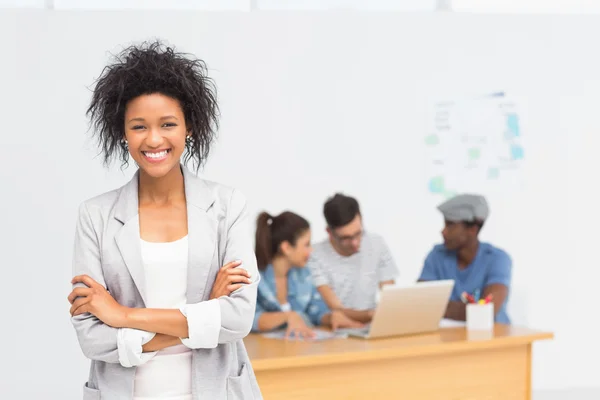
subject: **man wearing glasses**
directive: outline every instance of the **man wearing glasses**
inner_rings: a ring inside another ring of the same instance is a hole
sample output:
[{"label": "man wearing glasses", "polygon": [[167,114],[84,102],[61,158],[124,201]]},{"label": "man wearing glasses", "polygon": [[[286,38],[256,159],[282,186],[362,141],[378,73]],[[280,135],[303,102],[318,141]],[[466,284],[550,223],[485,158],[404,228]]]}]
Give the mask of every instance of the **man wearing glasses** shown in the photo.
[{"label": "man wearing glasses", "polygon": [[393,284],[398,272],[396,266],[387,246],[381,237],[372,233],[366,233],[363,228],[362,218],[357,200],[339,193],[327,200],[324,206],[324,214],[327,224],[328,239],[315,245],[308,266],[311,271],[314,282],[319,292],[331,310],[341,310],[350,318],[363,323],[370,323],[375,308],[378,289],[387,284]]}]

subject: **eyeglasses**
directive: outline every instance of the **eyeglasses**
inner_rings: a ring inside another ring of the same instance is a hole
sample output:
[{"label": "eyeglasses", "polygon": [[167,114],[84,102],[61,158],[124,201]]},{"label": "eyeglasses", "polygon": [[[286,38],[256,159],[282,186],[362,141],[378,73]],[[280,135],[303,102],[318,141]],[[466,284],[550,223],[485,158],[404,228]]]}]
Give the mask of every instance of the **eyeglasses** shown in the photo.
[{"label": "eyeglasses", "polygon": [[332,235],[335,239],[337,241],[342,244],[348,244],[355,240],[361,239],[365,232],[366,231],[362,230],[352,235],[338,236],[332,229]]}]

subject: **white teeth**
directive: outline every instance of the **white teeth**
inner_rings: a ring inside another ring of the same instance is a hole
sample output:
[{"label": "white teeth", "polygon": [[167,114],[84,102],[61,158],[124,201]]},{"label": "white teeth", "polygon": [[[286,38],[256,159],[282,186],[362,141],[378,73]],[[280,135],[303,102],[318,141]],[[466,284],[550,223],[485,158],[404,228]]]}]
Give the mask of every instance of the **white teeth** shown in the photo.
[{"label": "white teeth", "polygon": [[145,152],[144,153],[147,157],[156,159],[164,157],[169,152],[166,150],[158,152],[155,153]]}]

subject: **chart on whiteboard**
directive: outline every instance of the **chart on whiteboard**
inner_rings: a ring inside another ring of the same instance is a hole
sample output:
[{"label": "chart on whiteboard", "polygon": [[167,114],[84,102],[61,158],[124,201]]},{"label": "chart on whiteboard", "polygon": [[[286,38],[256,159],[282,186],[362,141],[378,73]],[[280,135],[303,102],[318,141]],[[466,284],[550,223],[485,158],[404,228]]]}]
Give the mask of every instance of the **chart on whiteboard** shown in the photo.
[{"label": "chart on whiteboard", "polygon": [[427,185],[430,193],[448,198],[458,193],[473,192],[484,194],[510,191],[522,187],[522,166],[525,154],[522,142],[520,118],[516,105],[502,92],[450,101],[441,101],[433,105],[425,140],[427,152]]}]

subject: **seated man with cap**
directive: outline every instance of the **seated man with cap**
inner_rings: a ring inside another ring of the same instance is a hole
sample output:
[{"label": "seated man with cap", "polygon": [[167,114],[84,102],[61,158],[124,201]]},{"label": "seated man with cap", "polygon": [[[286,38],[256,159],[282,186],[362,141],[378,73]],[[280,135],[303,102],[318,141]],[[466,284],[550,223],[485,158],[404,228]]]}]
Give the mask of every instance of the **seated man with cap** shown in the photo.
[{"label": "seated man with cap", "polygon": [[442,233],[444,244],[435,246],[426,257],[419,281],[427,281],[453,279],[455,284],[444,318],[464,321],[466,317],[466,306],[461,300],[461,294],[465,292],[472,294],[478,292],[482,300],[491,295],[495,313],[495,322],[509,324],[510,320],[506,311],[506,307],[511,279],[511,272],[512,262],[510,256],[504,251],[488,243],[479,242],[478,235],[489,214],[489,209],[485,198],[479,195],[463,194],[454,197],[438,206],[438,210],[442,213],[445,223]]}]

